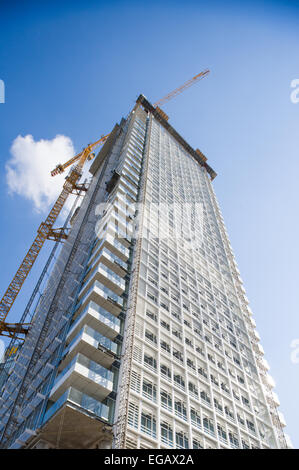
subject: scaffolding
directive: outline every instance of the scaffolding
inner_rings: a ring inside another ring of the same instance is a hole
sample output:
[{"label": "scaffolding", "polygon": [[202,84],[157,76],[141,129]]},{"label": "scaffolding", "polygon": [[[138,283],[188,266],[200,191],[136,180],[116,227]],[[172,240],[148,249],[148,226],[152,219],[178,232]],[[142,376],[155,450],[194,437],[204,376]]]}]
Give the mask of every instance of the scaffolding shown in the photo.
[{"label": "scaffolding", "polygon": [[[30,325],[37,310],[38,305],[42,295],[44,281],[47,279],[52,268],[53,261],[57,260],[57,253],[61,247],[62,238],[60,237],[55,242],[50,253],[32,293],[21,317],[19,323],[22,324],[26,324]],[[6,349],[4,358],[6,363],[10,361],[9,369],[13,366],[11,359],[12,354],[14,357],[14,361],[16,361],[22,345],[24,342],[14,335],[10,341]],[[63,230],[66,231],[70,221],[76,210],[81,194],[78,194],[74,201],[63,226]],[[0,384],[4,385],[8,377],[4,378],[0,373]],[[0,394],[1,396],[1,389]]]},{"label": "scaffolding", "polygon": [[[50,373],[54,374],[55,370],[54,366],[49,363],[49,358],[58,344],[62,350],[63,344],[63,337],[59,339],[59,334],[69,321],[71,308],[75,300],[75,295],[78,288],[78,278],[83,268],[84,262],[88,254],[87,248],[91,245],[95,237],[94,231],[96,220],[95,207],[103,199],[105,192],[104,175],[112,171],[113,159],[105,158],[98,176],[93,179],[84,199],[71,231],[61,251],[50,277],[46,288],[39,302],[34,315],[32,327],[29,332],[10,376],[3,391],[0,401],[2,412],[1,447],[11,447],[20,435],[20,429],[26,429],[26,419],[29,413],[31,396],[38,388],[39,380],[37,373],[42,365],[44,374]],[[47,395],[43,395],[34,410],[38,411],[34,421],[34,428],[40,423],[42,404],[47,400]],[[118,134],[112,138],[117,139]]]}]

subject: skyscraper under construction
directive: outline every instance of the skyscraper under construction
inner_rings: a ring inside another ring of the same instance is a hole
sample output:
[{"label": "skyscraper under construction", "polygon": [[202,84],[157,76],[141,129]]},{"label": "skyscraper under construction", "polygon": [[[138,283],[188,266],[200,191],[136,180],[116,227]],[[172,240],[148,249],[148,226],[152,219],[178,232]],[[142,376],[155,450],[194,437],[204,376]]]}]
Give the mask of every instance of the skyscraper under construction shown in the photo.
[{"label": "skyscraper under construction", "polygon": [[0,400],[2,448],[111,448],[150,449],[287,448],[283,431],[284,419],[277,409],[279,402],[273,391],[262,349],[211,181],[217,176],[201,152],[192,148],[169,123],[166,115],[140,95],[128,117],[117,124],[90,167],[92,180],[79,208],[72,217],[72,225],[35,312],[31,328],[4,382]]}]

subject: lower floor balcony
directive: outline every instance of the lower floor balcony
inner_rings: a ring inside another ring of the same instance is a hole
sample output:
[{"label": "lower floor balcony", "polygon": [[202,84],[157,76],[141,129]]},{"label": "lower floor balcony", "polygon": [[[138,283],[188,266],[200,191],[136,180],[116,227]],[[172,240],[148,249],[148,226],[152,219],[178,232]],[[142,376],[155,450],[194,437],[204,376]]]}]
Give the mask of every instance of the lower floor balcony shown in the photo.
[{"label": "lower floor balcony", "polygon": [[67,341],[72,341],[85,324],[96,330],[100,332],[105,336],[113,340],[119,335],[121,330],[120,325],[120,320],[102,308],[98,306],[95,302],[90,302],[82,312],[78,315],[76,315],[69,331],[67,335]]},{"label": "lower floor balcony", "polygon": [[76,307],[77,313],[81,313],[88,303],[92,301],[112,314],[118,316],[123,308],[124,302],[123,298],[119,296],[112,291],[108,288],[96,280],[92,286],[87,292],[87,293],[80,298],[79,302]]},{"label": "lower floor balcony", "polygon": [[50,418],[56,414],[57,412],[64,404],[75,405],[76,409],[78,409],[88,413],[108,423],[109,417],[109,407],[106,405],[91,397],[85,393],[78,390],[70,386],[60,397],[56,402],[52,403],[46,412],[43,419],[43,424],[47,422]]},{"label": "lower floor balcony", "polygon": [[110,394],[113,389],[113,384],[114,374],[106,368],[91,360],[82,354],[78,353],[73,359],[61,372],[56,378],[50,394],[50,399],[56,401],[60,395],[62,395],[70,386],[84,391],[89,395],[101,401],[105,399]]},{"label": "lower floor balcony", "polygon": [[68,449],[110,448],[112,441],[112,429],[109,423],[109,407],[99,401],[80,391],[70,386],[49,408],[45,413],[42,425],[38,432],[37,437],[31,441],[30,447],[38,447],[35,442],[43,440],[45,448]]},{"label": "lower floor balcony", "polygon": [[85,324],[83,327],[64,350],[61,363],[59,367],[62,369],[79,353],[83,354],[83,355],[92,359],[106,368],[110,368],[117,356],[118,350],[118,345],[114,342],[89,326]]}]

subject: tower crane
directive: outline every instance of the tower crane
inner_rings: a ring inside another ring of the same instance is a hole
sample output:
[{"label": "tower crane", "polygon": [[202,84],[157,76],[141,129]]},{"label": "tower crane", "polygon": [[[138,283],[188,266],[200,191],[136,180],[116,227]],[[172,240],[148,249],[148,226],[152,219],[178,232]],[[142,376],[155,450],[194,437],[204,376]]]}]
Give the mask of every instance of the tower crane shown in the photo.
[{"label": "tower crane", "polygon": [[[70,194],[78,194],[82,191],[86,191],[87,187],[83,184],[79,184],[78,182],[82,174],[83,167],[86,161],[92,159],[96,156],[93,152],[97,147],[105,143],[110,134],[102,136],[95,142],[87,145],[82,151],[63,164],[58,164],[55,169],[51,172],[52,176],[63,173],[68,167],[76,163],[69,173],[63,186],[62,190],[45,221],[41,223],[37,231],[37,234],[32,244],[20,265],[16,273],[4,294],[0,302],[0,335],[23,340],[30,328],[30,323],[6,323],[7,316],[16,299],[18,294],[32,267],[42,247],[47,239],[56,241],[66,239],[67,235],[64,229],[53,227],[67,199]],[[208,75],[209,70],[205,70],[192,78],[165,96],[154,104],[157,110],[168,119],[166,115],[159,107],[201,79]]]},{"label": "tower crane", "polygon": [[182,85],[171,92],[155,103],[154,102],[154,107],[159,107],[179,94],[191,86],[198,81],[202,79],[209,74],[210,71],[207,69],[202,72],[201,72],[190,79]]},{"label": "tower crane", "polygon": [[65,170],[67,168],[77,161],[81,158],[84,152],[88,154],[82,165],[82,168],[87,158],[87,160],[89,160],[93,159],[95,155],[95,154],[91,152],[98,146],[105,143],[110,134],[106,134],[108,135],[103,136],[96,142],[92,144],[90,144],[78,154],[70,159],[66,163],[57,165],[54,170],[51,171],[51,176],[55,176],[55,175],[63,173]]},{"label": "tower crane", "polygon": [[[60,173],[74,162],[79,161],[71,170],[69,175],[67,176],[61,192],[53,206],[46,220],[42,222],[37,231],[37,234],[30,248],[24,258],[13,279],[9,285],[0,303],[0,335],[12,338],[20,335],[26,335],[31,324],[5,323],[6,318],[21,288],[33,265],[46,239],[56,240],[68,238],[63,229],[54,229],[53,226],[67,199],[70,194],[77,194],[82,191],[88,190],[84,184],[78,184],[78,180],[80,179],[85,162],[94,158],[93,150],[106,141],[107,136],[102,136],[97,142],[90,144],[68,162],[64,165],[60,165],[52,172],[56,174]],[[18,339],[25,339],[22,336]]]}]

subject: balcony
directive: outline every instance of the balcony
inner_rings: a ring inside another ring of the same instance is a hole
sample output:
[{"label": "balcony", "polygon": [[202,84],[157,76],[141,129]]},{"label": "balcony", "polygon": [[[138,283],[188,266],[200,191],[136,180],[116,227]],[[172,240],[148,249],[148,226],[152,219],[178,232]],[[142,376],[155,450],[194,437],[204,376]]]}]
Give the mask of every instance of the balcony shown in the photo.
[{"label": "balcony", "polygon": [[68,387],[65,391],[50,407],[46,412],[43,419],[43,423],[39,433],[39,438],[44,440],[52,447],[62,449],[81,449],[92,448],[96,442],[102,442],[100,440],[111,441],[112,436],[109,432],[109,407],[92,397],[88,394],[80,391],[75,387]]},{"label": "balcony", "polygon": [[117,274],[120,276],[125,276],[128,270],[128,264],[121,259],[116,255],[110,251],[106,248],[104,248],[103,251],[103,263]]},{"label": "balcony", "polygon": [[257,330],[255,329],[254,328],[253,333],[254,335],[258,342],[259,340],[260,342],[261,338]]},{"label": "balcony", "polygon": [[126,262],[121,259],[106,247],[101,247],[101,249],[96,251],[96,252],[89,262],[89,270],[92,271],[97,264],[102,263],[116,274],[122,277],[126,274],[128,267]]},{"label": "balcony", "polygon": [[89,272],[85,278],[84,283],[79,295],[84,294],[90,286],[95,280],[99,281],[100,283],[113,291],[119,296],[123,294],[125,290],[125,281],[120,276],[116,274],[110,269],[106,266],[104,264],[100,263],[96,268]]},{"label": "balcony", "polygon": [[[118,197],[118,195],[117,194],[113,203],[113,207],[124,219],[128,221],[132,220],[135,214],[135,210],[136,210],[135,204],[129,204],[129,202],[125,202],[124,198]],[[121,196],[120,193],[119,196]]]},{"label": "balcony", "polygon": [[[116,225],[112,222],[108,224],[105,234],[110,235],[112,241],[113,239],[114,250],[116,246],[119,250],[121,250],[121,246],[125,247],[127,250],[130,246],[132,241],[132,237],[130,233],[127,233],[129,232],[120,228],[122,227],[116,227]],[[98,235],[100,239],[102,235]],[[112,250],[110,251],[113,251],[113,247]],[[107,238],[108,240],[108,235]]]},{"label": "balcony", "polygon": [[140,175],[138,174],[136,174],[136,172],[132,167],[128,168],[128,166],[124,166],[122,175],[126,177],[130,183],[131,183],[137,187],[138,188],[139,183],[140,179]]},{"label": "balcony", "polygon": [[118,189],[122,194],[126,195],[126,197],[135,202],[137,201],[137,195],[131,191],[129,190],[127,184],[126,186],[121,183],[120,183],[118,187]]},{"label": "balcony", "polygon": [[112,201],[106,210],[103,214],[101,221],[101,225],[103,226],[111,220],[114,219],[117,223],[118,224],[122,224],[125,228],[125,226],[130,224],[133,218],[133,214],[132,210],[128,211],[129,210],[126,210],[124,206],[120,205],[119,201],[116,201],[114,197],[113,203]]},{"label": "balcony", "polygon": [[[108,226],[105,231],[100,235],[99,236],[99,241],[97,242],[93,251],[93,253],[99,253],[100,249],[103,249],[105,246],[111,252],[123,261],[127,263],[129,256],[129,249],[112,236],[112,234],[108,232],[109,226]],[[115,233],[113,230],[113,234]]]},{"label": "balcony", "polygon": [[266,359],[263,357],[264,358],[260,358],[259,361],[259,362],[262,367],[263,368],[268,371],[270,368],[270,367]]},{"label": "balcony", "polygon": [[91,301],[79,316],[75,320],[70,329],[67,336],[67,341],[71,341],[78,333],[85,324],[96,330],[101,332],[105,336],[113,340],[120,332],[120,320],[104,309],[99,306],[94,302]]},{"label": "balcony", "polygon": [[134,226],[131,219],[128,221],[118,213],[114,211],[112,211],[110,215],[110,219],[109,220],[110,224],[114,227],[117,233],[120,231],[121,232],[125,233],[127,238],[131,238],[133,234],[134,228]]},{"label": "balcony", "polygon": [[[115,200],[116,200],[126,205],[126,207],[128,206],[134,209],[135,212],[135,204],[132,204],[132,203],[131,199],[128,199],[126,194],[124,194],[124,188],[120,188],[120,191],[117,190],[115,193]],[[119,188],[120,187],[116,188],[119,189]]]},{"label": "balcony", "polygon": [[268,385],[272,388],[276,387],[275,386],[275,382],[273,378],[270,374],[266,373],[265,375],[265,379]]},{"label": "balcony", "polygon": [[106,240],[107,248],[117,256],[123,260],[126,261],[130,258],[129,257],[130,253],[128,248],[115,238],[109,234],[107,234]]},{"label": "balcony", "polygon": [[141,168],[141,163],[142,159],[139,155],[137,156],[133,150],[129,148],[126,155],[126,161],[132,162],[138,169],[139,171]]},{"label": "balcony", "polygon": [[276,407],[280,406],[280,402],[278,397],[276,393],[272,391],[271,393],[266,392],[266,396],[268,401]]},{"label": "balcony", "polygon": [[137,165],[131,160],[130,161],[127,155],[124,161],[123,170],[127,171],[131,174],[132,174],[134,178],[138,180],[139,178],[139,177],[141,166],[138,162]]},{"label": "balcony", "polygon": [[120,182],[123,187],[136,197],[137,197],[138,190],[136,185],[131,182],[127,175],[123,174],[120,179]]},{"label": "balcony", "polygon": [[119,192],[117,192],[115,196],[114,203],[115,208],[119,211],[121,211],[122,214],[126,219],[131,220],[134,218],[136,211],[136,203],[132,203],[132,201],[128,199],[126,199],[125,195]]},{"label": "balcony", "polygon": [[286,422],[284,416],[282,412],[278,411],[278,416],[282,427],[285,427],[286,426]]},{"label": "balcony", "polygon": [[70,343],[64,350],[62,355],[63,359],[60,365],[60,369],[64,368],[68,362],[69,362],[79,353],[83,354],[87,357],[92,358],[93,360],[107,368],[111,367],[114,361],[118,351],[118,345],[86,324],[73,339]]},{"label": "balcony", "polygon": [[84,393],[70,386],[64,393],[47,411],[44,416],[43,424],[47,421],[65,404],[73,404],[104,420],[108,422],[109,414],[109,407],[91,397]]},{"label": "balcony", "polygon": [[98,281],[96,280],[90,288],[85,295],[82,296],[79,302],[76,307],[79,314],[89,302],[92,301],[109,312],[116,316],[120,314],[124,304],[124,299],[119,296]]},{"label": "balcony", "polygon": [[62,371],[56,378],[50,396],[51,400],[56,401],[60,395],[61,395],[71,386],[79,389],[83,389],[87,394],[101,401],[108,396],[113,389],[113,382],[114,374],[99,364],[91,360],[87,357],[79,353],[74,358]]},{"label": "balcony", "polygon": [[122,174],[123,177],[130,183],[131,187],[137,189],[138,187],[138,179],[134,174],[134,173],[130,171],[125,167],[123,167]]}]

